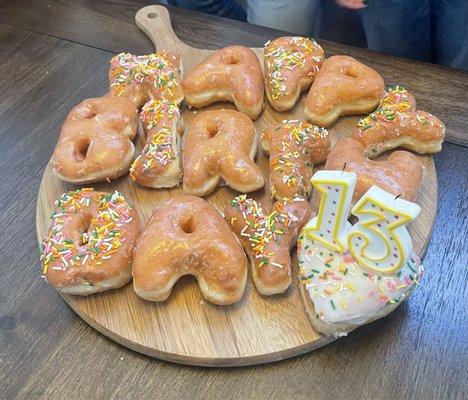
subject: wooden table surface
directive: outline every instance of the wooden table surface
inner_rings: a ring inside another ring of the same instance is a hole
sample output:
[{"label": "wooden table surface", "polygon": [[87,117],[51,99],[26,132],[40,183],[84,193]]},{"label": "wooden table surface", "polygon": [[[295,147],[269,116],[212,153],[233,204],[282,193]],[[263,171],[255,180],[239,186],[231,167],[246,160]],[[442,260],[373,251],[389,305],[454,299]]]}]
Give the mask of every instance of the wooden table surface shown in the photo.
[{"label": "wooden table surface", "polygon": [[[72,312],[58,294],[41,279],[34,220],[37,193],[42,173],[56,142],[60,127],[69,110],[82,99],[103,94],[107,88],[108,61],[115,52],[147,53],[153,51],[151,43],[133,23],[134,13],[146,3],[138,1],[0,1],[0,169],[2,173],[0,196],[0,244],[2,259],[0,285],[0,399],[166,398],[189,399],[222,398],[373,399],[462,399],[468,392],[467,288],[468,260],[468,200],[468,161],[467,106],[468,75],[462,72],[320,41],[328,55],[339,53],[351,55],[380,70],[387,84],[402,83],[414,93],[421,108],[437,115],[447,124],[447,137],[442,152],[435,156],[439,185],[439,210],[431,242],[424,260],[426,272],[421,285],[407,302],[388,317],[360,329],[326,347],[300,357],[263,366],[223,369],[188,367],[155,360],[123,348],[97,333]],[[214,48],[236,43],[257,47],[281,33],[273,30],[171,8],[173,23],[180,38],[191,45]]]}]

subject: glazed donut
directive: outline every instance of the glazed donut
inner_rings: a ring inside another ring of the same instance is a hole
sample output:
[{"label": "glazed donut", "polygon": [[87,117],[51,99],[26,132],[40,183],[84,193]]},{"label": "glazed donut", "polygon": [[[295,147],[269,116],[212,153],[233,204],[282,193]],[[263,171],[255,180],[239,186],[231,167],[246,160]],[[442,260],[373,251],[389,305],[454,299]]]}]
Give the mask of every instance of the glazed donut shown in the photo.
[{"label": "glazed donut", "polygon": [[202,294],[206,300],[219,305],[231,304],[240,300],[244,292],[247,274],[247,260],[240,244],[216,208],[202,199],[192,196],[179,196],[171,199],[156,210],[147,224],[135,248],[133,268],[134,289],[138,296],[151,301],[163,301],[167,299],[175,283],[182,275],[195,275]]},{"label": "glazed donut", "polygon": [[269,154],[270,176],[269,174],[271,196],[279,200],[286,198],[291,199],[300,195],[307,199],[311,190],[311,179],[314,165],[325,161],[330,150],[330,140],[326,129],[317,127],[309,123],[296,120],[284,121],[275,128],[269,128],[263,132],[261,141],[263,150]]},{"label": "glazed donut", "polygon": [[165,100],[151,100],[144,105],[140,114],[140,118],[143,128],[146,133],[147,142],[143,150],[141,155],[136,158],[131,167],[130,172],[130,177],[141,185],[156,188],[164,188],[176,186],[180,183],[182,172],[180,158],[180,133],[183,128],[183,125],[179,109],[176,104]]},{"label": "glazed donut", "polygon": [[314,124],[327,127],[334,123],[340,116],[344,115],[368,113],[377,107],[384,91],[384,81],[378,72],[348,56],[341,55],[328,58],[323,64],[314,81],[305,102],[305,116]]},{"label": "glazed donut", "polygon": [[87,295],[115,288],[121,287],[131,279],[131,266],[134,245],[139,233],[139,221],[137,213],[120,192],[109,193],[97,192],[90,188],[85,188],[63,194],[56,202],[56,208],[51,217],[52,221],[47,236],[41,244],[41,258],[43,274],[47,282],[63,293],[78,295]]},{"label": "glazed donut", "polygon": [[139,56],[126,53],[121,53],[113,57],[110,62],[109,79],[109,95],[119,97],[123,96],[128,98],[139,108],[150,99],[165,99],[177,104],[183,100],[184,96],[180,76],[182,67],[179,55],[168,51]]},{"label": "glazed donut", "polygon": [[301,294],[306,311],[315,330],[326,335],[342,336],[361,325],[366,324],[387,315],[406,299],[419,282],[423,272],[423,266],[414,252],[406,265],[395,274],[379,274],[365,270],[357,263],[349,252],[343,254],[325,248],[307,235],[308,224],[302,231],[298,241],[298,257]]},{"label": "glazed donut", "polygon": [[79,183],[97,182],[116,178],[127,173],[134,158],[134,146],[132,141],[136,133],[137,123],[137,109],[131,101],[123,97],[119,98],[113,97],[102,97],[84,100],[70,111],[62,127],[58,142],[52,156],[51,161],[53,172],[61,179],[68,182]]},{"label": "glazed donut", "polygon": [[[367,159],[364,154],[364,147],[358,142],[349,138],[339,140],[332,149],[327,159],[324,170],[343,170],[357,173],[357,180],[352,202],[354,203],[363,196],[370,187],[375,185],[388,192],[396,196],[399,195],[404,199],[411,201],[415,201],[422,178],[423,167],[414,154],[406,151],[394,151],[385,161],[371,160]],[[314,204],[318,204],[315,193],[314,194]]]},{"label": "glazed donut", "polygon": [[290,254],[291,248],[295,245],[297,236],[300,230],[307,222],[311,216],[311,210],[307,200],[300,198],[286,201],[276,202],[273,207],[273,211],[269,215],[265,214],[261,206],[254,199],[247,199],[245,195],[240,195],[231,201],[230,205],[225,209],[225,218],[229,223],[234,233],[239,237],[250,260],[253,280],[259,293],[267,296],[285,292],[291,284],[291,259]]},{"label": "glazed donut", "polygon": [[267,42],[264,47],[264,74],[266,94],[269,102],[272,107],[278,111],[284,111],[292,109],[298,100],[301,92],[310,87],[325,58],[323,50],[313,39],[297,36],[294,37],[286,36]]},{"label": "glazed donut", "polygon": [[378,109],[365,118],[360,120],[351,137],[364,145],[366,157],[374,157],[385,151],[399,147],[404,147],[421,154],[440,152],[445,133],[445,126],[438,118],[424,111],[416,110],[416,102],[414,98],[407,90],[400,86],[390,88],[386,95],[380,102]]},{"label": "glazed donut", "polygon": [[237,45],[224,48],[216,52],[194,67],[183,80],[186,104],[190,107],[200,108],[218,101],[228,101],[234,103],[237,109],[255,120],[262,111],[263,105],[264,87],[261,66],[255,53],[249,48]]},{"label": "glazed donut", "polygon": [[183,171],[183,189],[185,193],[203,197],[215,190],[221,178],[225,181],[227,185],[240,192],[252,192],[264,186],[265,181],[260,168],[253,162],[257,149],[257,138],[255,128],[252,122],[246,115],[234,110],[211,110],[196,114],[190,122],[184,140]]}]

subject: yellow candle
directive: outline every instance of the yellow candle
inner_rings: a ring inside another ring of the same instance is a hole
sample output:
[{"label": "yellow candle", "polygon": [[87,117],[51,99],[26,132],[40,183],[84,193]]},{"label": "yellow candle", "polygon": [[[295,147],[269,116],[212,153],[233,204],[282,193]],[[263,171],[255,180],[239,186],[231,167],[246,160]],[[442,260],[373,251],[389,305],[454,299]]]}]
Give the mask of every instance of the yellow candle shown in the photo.
[{"label": "yellow candle", "polygon": [[310,226],[307,230],[308,236],[323,245],[332,250],[340,252],[345,252],[347,248],[347,232],[350,226],[347,220],[349,214],[351,202],[356,182],[357,176],[354,172],[336,171],[326,171],[322,170],[315,173],[311,180],[313,187],[317,190],[321,192],[321,198],[319,210],[317,216],[312,219]]},{"label": "yellow candle", "polygon": [[412,252],[412,240],[405,226],[415,219],[420,214],[420,207],[416,204],[396,197],[376,186],[372,186],[356,204],[351,212],[360,219],[349,231],[347,235],[347,244],[352,255],[361,266],[378,273],[393,273],[404,267]]}]

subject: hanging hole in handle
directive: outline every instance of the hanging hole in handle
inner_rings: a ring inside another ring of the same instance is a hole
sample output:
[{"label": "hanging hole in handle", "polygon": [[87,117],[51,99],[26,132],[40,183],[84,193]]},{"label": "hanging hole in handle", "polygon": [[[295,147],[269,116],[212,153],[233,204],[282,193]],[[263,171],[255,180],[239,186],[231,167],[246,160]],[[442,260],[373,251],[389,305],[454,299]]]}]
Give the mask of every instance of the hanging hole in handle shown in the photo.
[{"label": "hanging hole in handle", "polygon": [[153,12],[150,13],[146,16],[151,19],[153,19],[157,17],[158,15],[157,13]]}]

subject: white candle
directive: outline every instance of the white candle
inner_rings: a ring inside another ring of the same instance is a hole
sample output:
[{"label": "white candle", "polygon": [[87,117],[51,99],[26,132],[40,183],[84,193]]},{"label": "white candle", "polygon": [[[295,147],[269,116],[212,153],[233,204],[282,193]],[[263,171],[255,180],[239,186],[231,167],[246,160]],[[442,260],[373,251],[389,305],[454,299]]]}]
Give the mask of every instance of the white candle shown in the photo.
[{"label": "white candle", "polygon": [[308,236],[321,244],[334,251],[343,252],[347,251],[347,232],[350,226],[347,220],[349,213],[357,176],[354,172],[336,171],[327,171],[323,170],[315,173],[311,180],[313,187],[322,193],[319,209],[317,216],[313,218],[307,231]]},{"label": "white candle", "polygon": [[373,185],[356,204],[351,212],[360,219],[349,231],[347,235],[347,244],[351,253],[360,266],[379,273],[394,273],[403,267],[407,262],[412,252],[412,240],[405,226],[417,217],[422,209],[416,204],[399,198]]}]

